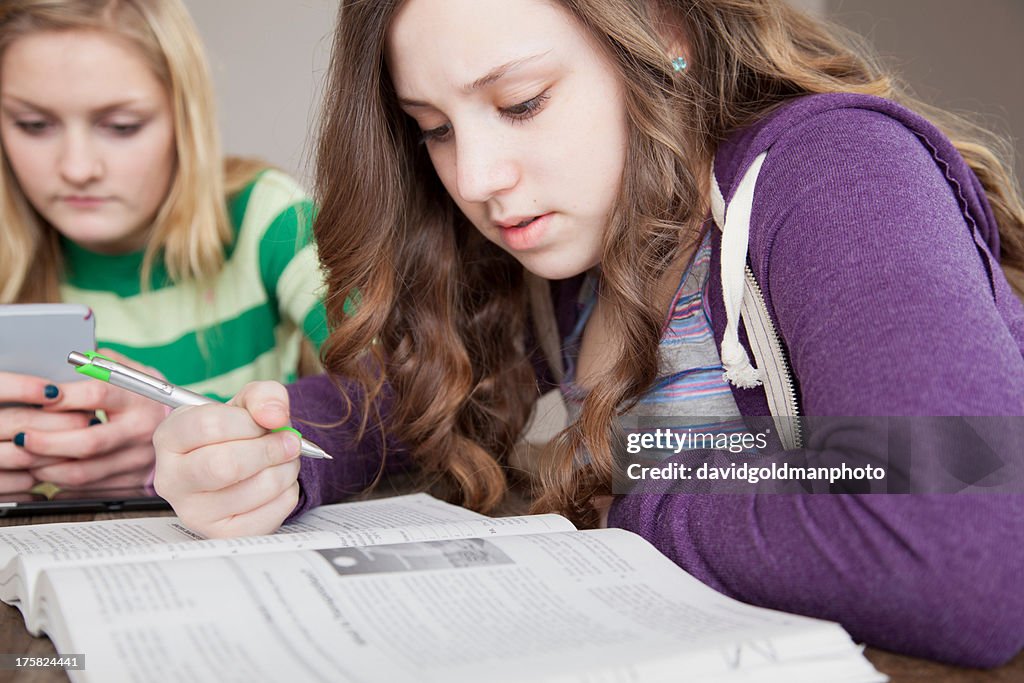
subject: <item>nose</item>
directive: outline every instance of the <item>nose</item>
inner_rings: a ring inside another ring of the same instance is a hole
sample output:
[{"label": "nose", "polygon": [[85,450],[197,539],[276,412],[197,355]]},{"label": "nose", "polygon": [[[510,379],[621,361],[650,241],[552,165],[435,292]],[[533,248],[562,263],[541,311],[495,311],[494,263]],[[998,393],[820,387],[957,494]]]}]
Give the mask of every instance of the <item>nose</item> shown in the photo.
[{"label": "nose", "polygon": [[516,186],[519,181],[521,173],[520,165],[511,151],[500,137],[488,136],[477,134],[463,134],[456,139],[456,175],[457,189],[464,202],[485,202],[495,196]]},{"label": "nose", "polygon": [[65,181],[76,186],[82,186],[101,177],[104,172],[104,164],[100,153],[90,135],[84,132],[69,130],[64,137],[59,164],[59,172]]}]

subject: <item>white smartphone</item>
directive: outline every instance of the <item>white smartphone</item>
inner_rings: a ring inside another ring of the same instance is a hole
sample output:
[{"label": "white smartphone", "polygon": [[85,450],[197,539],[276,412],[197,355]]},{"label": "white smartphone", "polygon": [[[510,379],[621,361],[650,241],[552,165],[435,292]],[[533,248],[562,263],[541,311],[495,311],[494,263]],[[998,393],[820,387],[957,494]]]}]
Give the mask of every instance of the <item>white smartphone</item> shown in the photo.
[{"label": "white smartphone", "polygon": [[66,360],[71,351],[95,350],[95,317],[89,307],[78,304],[57,303],[53,304],[22,304],[0,305],[0,372],[7,372],[39,376],[57,383],[88,379],[77,372]]}]

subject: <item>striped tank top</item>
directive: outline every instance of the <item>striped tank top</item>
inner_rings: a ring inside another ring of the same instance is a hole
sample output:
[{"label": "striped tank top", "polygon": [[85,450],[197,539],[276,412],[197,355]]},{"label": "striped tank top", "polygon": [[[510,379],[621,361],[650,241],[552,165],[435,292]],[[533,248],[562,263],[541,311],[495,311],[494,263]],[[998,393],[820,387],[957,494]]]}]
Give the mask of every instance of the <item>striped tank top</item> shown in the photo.
[{"label": "striped tank top", "polygon": [[[704,304],[708,288],[711,247],[708,232],[703,239],[681,279],[666,318],[659,347],[659,370],[657,380],[631,409],[622,418],[624,432],[650,432],[656,429],[670,429],[679,434],[721,434],[742,433],[746,430],[728,383],[723,376],[724,371],[706,308]],[[565,344],[566,372],[561,387],[571,422],[578,417],[586,392],[575,383],[576,364],[583,331],[596,303],[598,278],[592,274],[586,280],[580,294],[581,316]],[[673,453],[647,449],[646,454],[665,458]]]}]

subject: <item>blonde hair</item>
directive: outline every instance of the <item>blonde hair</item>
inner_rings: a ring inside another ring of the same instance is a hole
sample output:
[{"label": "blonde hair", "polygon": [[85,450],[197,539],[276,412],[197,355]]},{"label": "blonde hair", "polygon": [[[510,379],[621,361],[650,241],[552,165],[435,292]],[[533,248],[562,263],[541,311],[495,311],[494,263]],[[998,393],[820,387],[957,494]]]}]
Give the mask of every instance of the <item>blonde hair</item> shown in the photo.
[{"label": "blonde hair", "polygon": [[[169,94],[175,131],[176,167],[172,184],[154,219],[140,274],[142,285],[147,287],[155,258],[161,253],[169,276],[176,282],[189,279],[208,280],[218,273],[224,261],[224,249],[233,237],[224,196],[248,182],[263,166],[257,162],[233,161],[223,165],[212,81],[197,30],[181,0],[5,0],[0,7],[0,61],[8,47],[19,38],[36,32],[84,30],[106,32],[124,38],[134,45]],[[0,303],[58,301],[62,262],[57,232],[31,206],[14,177],[8,159],[0,152]]]}]

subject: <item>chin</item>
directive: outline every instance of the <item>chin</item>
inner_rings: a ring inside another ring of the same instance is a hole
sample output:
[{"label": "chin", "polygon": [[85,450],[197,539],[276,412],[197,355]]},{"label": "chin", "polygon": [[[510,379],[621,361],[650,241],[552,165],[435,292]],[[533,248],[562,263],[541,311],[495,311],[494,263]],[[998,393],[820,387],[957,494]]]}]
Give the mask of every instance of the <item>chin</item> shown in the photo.
[{"label": "chin", "polygon": [[80,229],[78,230],[61,231],[67,239],[90,251],[98,253],[115,254],[128,253],[143,248],[145,243],[137,245],[130,235],[116,233],[112,234],[110,230],[94,230]]},{"label": "chin", "polygon": [[598,261],[593,262],[581,260],[577,255],[568,256],[564,255],[561,259],[556,255],[547,254],[542,256],[520,258],[520,261],[526,270],[537,276],[551,280],[559,280],[571,278],[581,274],[593,267]]}]

